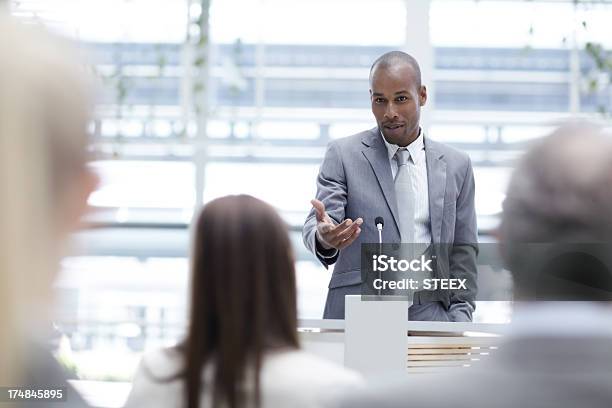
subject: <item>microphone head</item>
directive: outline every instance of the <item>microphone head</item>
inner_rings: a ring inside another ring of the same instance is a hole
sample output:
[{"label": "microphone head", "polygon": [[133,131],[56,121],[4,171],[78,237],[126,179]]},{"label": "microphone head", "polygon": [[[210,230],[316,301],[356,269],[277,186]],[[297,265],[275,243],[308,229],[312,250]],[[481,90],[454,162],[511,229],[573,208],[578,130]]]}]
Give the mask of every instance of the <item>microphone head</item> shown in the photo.
[{"label": "microphone head", "polygon": [[379,223],[381,226],[384,226],[384,221],[382,217],[380,216],[379,216],[375,218],[375,223],[378,227]]}]

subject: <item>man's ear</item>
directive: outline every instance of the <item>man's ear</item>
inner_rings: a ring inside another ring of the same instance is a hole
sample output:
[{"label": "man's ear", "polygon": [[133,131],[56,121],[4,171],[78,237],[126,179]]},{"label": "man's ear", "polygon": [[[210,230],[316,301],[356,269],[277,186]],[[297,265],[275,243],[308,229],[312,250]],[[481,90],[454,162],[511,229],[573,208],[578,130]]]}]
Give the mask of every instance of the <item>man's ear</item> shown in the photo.
[{"label": "man's ear", "polygon": [[419,93],[419,100],[420,106],[424,106],[426,104],[427,98],[427,93],[426,86],[422,85],[420,88]]}]

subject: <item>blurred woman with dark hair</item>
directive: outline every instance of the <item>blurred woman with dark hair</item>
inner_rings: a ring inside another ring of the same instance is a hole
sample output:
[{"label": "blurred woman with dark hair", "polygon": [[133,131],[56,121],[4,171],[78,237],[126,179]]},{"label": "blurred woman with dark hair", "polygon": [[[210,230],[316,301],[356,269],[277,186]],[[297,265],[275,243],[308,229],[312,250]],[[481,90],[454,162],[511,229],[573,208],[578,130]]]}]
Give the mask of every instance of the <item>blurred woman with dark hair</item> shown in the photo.
[{"label": "blurred woman with dark hair", "polygon": [[145,355],[135,378],[126,407],[154,407],[185,406],[189,408],[204,407],[321,407],[324,398],[344,387],[358,384],[361,378],[356,374],[299,350],[297,331],[296,285],[293,253],[285,224],[271,206],[251,196],[241,195],[219,198],[205,206],[196,224],[193,254],[190,319],[187,338],[177,347]]}]

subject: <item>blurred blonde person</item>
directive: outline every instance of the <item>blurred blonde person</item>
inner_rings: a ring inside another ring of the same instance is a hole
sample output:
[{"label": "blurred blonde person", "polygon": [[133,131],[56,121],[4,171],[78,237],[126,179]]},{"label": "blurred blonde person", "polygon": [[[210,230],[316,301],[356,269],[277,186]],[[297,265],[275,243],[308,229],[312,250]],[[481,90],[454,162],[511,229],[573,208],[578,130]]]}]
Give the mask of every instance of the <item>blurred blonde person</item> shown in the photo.
[{"label": "blurred blonde person", "polygon": [[[38,28],[21,24],[0,9],[0,161],[0,386],[67,386],[52,358],[45,350],[31,347],[39,329],[48,321],[52,295],[51,286],[56,274],[68,235],[77,225],[86,208],[87,197],[97,184],[97,178],[86,166],[87,126],[90,107],[88,89],[82,68],[63,42],[48,35]],[[63,406],[80,406],[81,398],[68,389],[68,401],[57,404]]]}]

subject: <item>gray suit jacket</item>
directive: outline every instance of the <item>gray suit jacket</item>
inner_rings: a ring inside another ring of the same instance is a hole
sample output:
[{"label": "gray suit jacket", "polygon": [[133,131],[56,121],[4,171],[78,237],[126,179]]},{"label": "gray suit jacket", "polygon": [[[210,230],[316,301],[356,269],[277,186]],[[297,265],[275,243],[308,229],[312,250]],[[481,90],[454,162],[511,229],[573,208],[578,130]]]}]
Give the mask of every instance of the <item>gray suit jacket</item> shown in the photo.
[{"label": "gray suit jacket", "polygon": [[[377,216],[384,217],[383,243],[401,243],[398,222],[398,212],[394,186],[387,150],[377,127],[351,136],[333,141],[329,145],[317,179],[317,198],[323,202],[330,217],[338,223],[347,218],[354,219],[362,217],[364,221],[359,238],[331,259],[318,255],[315,235],[317,223],[315,212],[312,208],[303,227],[303,239],[307,248],[314,253],[325,266],[335,264],[325,308],[324,318],[344,318],[344,296],[348,294],[360,294],[361,275],[360,268],[361,243],[378,243],[378,234],[374,221]],[[439,300],[448,308],[451,303],[466,302],[473,304],[476,293],[476,276],[477,230],[474,203],[474,178],[470,159],[467,155],[443,144],[424,138],[428,178],[429,208],[433,244],[450,244],[447,255],[439,257],[449,262],[437,262],[437,278],[465,278],[470,290],[461,294],[431,294],[430,300],[423,297],[422,301]]]},{"label": "gray suit jacket", "polygon": [[612,407],[612,337],[604,335],[600,337],[520,337],[511,339],[490,356],[490,360],[481,361],[476,367],[456,370],[447,374],[409,374],[403,378],[380,378],[367,389],[347,395],[341,403],[332,403],[328,405],[355,408],[369,407],[386,408],[404,407],[503,408],[534,407],[567,408],[583,407],[604,408]]}]

